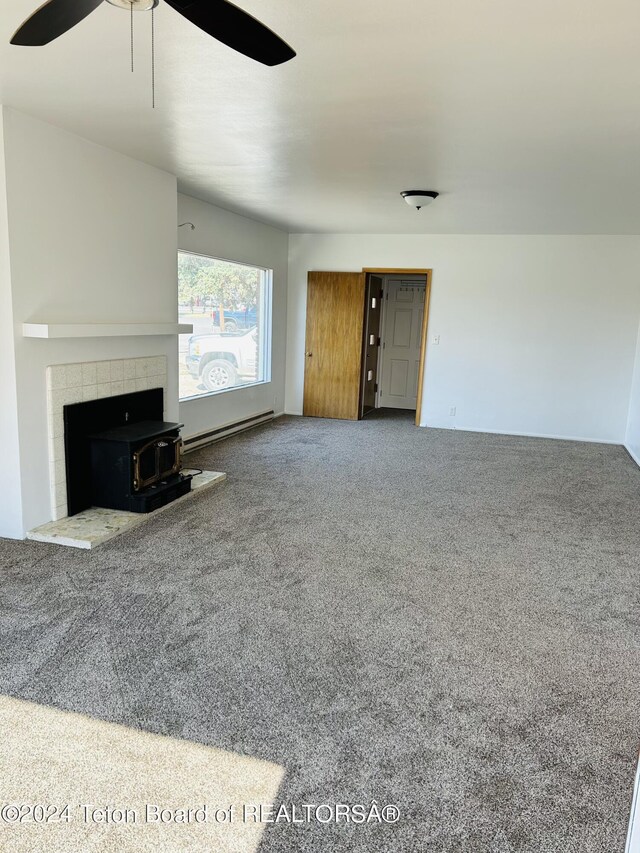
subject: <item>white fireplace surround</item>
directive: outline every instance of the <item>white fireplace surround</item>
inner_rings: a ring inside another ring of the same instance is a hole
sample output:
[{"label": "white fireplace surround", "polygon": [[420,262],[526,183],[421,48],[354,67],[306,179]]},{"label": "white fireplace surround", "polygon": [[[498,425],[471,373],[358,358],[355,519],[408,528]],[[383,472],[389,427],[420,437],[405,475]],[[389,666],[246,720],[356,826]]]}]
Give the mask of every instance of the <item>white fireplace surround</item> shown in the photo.
[{"label": "white fireplace surround", "polygon": [[67,502],[64,435],[63,406],[154,388],[162,388],[164,393],[165,410],[167,393],[167,358],[164,354],[158,356],[52,365],[47,367],[46,374],[49,457],[50,500],[52,520],[56,521],[68,516]]}]

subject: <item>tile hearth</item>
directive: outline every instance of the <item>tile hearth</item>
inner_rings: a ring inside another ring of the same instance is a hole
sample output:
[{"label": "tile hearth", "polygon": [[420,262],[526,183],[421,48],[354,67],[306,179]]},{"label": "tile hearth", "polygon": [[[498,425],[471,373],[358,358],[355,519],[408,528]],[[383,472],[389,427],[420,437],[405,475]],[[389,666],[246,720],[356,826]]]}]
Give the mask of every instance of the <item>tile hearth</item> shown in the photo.
[{"label": "tile hearth", "polygon": [[137,513],[93,507],[74,516],[47,523],[27,533],[27,539],[42,542],[89,550],[144,523],[158,514],[185,501],[202,492],[222,483],[226,478],[226,474],[220,472],[204,471],[194,476],[192,483],[192,491],[182,497],[151,513]]}]

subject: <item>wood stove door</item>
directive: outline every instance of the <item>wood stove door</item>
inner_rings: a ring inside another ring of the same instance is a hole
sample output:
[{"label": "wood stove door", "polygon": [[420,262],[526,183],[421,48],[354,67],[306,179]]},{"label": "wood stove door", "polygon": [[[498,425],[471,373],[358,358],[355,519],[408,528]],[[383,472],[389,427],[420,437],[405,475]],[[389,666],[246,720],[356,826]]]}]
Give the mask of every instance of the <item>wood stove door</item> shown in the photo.
[{"label": "wood stove door", "polygon": [[181,437],[166,436],[155,439],[137,450],[133,455],[134,477],[133,484],[134,492],[138,492],[180,471],[181,467]]}]

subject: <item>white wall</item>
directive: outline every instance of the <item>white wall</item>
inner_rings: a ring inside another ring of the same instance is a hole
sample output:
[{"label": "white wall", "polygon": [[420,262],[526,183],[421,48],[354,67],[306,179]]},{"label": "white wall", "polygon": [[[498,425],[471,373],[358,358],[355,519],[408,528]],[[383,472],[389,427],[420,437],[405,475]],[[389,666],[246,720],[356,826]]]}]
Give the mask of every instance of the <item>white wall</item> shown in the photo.
[{"label": "white wall", "polygon": [[180,223],[188,221],[195,223],[196,231],[186,228],[179,229],[179,247],[184,250],[211,256],[273,269],[273,325],[272,348],[272,381],[263,385],[252,386],[180,403],[180,419],[186,425],[183,434],[187,437],[273,409],[277,415],[284,410],[287,290],[288,235],[278,229],[213,206],[202,201],[183,195],[178,195],[178,219]]},{"label": "white wall", "polygon": [[171,337],[40,340],[22,338],[22,322],[177,322],[177,184],[173,176],[12,110],[3,109],[16,368],[23,516],[23,531],[50,520],[45,373],[48,364],[166,354],[170,368],[167,407],[168,417],[177,419],[177,338]]},{"label": "white wall", "polygon": [[0,490],[0,536],[19,538],[22,534],[22,516],[16,382],[15,365],[13,313],[11,286],[4,148],[4,127],[0,119],[0,445],[3,449],[3,486]]},{"label": "white wall", "polygon": [[636,462],[640,465],[640,328],[639,326],[632,383],[629,405],[628,418],[625,440],[625,446],[634,458]]},{"label": "white wall", "polygon": [[[640,238],[608,236],[304,235],[290,236],[286,412],[302,413],[307,270],[359,270],[365,267],[433,268],[433,281],[422,422],[426,426],[541,435],[615,442],[624,442],[640,309],[640,290],[636,285],[640,258]],[[433,335],[440,335],[440,346],[433,346]],[[450,408],[456,407],[457,416],[450,417]]]}]

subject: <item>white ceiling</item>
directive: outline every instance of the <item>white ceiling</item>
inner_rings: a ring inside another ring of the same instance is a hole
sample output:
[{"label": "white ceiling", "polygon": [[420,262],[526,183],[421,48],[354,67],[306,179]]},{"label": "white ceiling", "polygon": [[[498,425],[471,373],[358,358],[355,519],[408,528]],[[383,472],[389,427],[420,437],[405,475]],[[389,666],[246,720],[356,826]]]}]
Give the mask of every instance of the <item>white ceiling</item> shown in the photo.
[{"label": "white ceiling", "polygon": [[[296,60],[274,69],[258,65],[214,41],[161,2],[157,15],[157,109],[150,109],[150,14],[137,13],[137,70],[129,73],[129,15],[106,3],[61,39],[44,48],[10,47],[8,41],[18,25],[42,0],[5,0],[0,11],[0,98],[2,102],[178,175],[182,191],[293,231],[435,233],[640,233],[640,4],[635,0],[356,0],[237,0],[238,4],[274,29],[299,52]],[[435,189],[443,194],[432,206],[418,213],[401,201],[399,191],[412,188]]]}]

